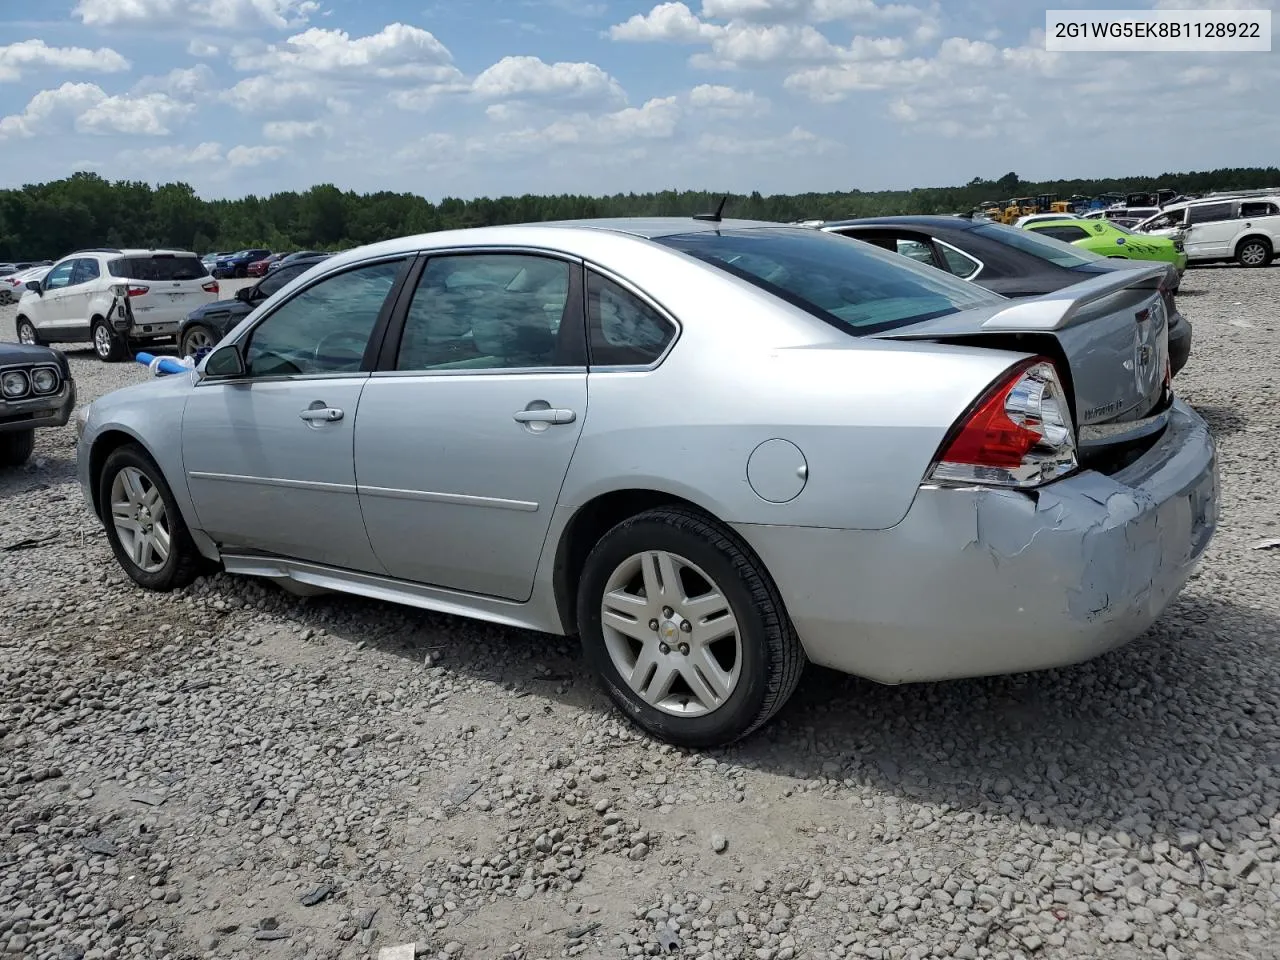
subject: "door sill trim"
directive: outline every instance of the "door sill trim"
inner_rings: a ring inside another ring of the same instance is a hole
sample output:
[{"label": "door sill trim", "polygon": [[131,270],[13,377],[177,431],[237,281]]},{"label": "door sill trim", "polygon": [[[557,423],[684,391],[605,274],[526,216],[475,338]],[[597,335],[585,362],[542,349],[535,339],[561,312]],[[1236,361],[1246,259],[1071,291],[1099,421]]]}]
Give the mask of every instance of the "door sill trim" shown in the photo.
[{"label": "door sill trim", "polygon": [[230,574],[290,581],[315,589],[352,594],[441,613],[542,632],[560,633],[558,618],[548,619],[533,603],[507,600],[403,581],[388,577],[346,570],[309,562],[270,556],[222,552],[221,556],[225,570]]}]

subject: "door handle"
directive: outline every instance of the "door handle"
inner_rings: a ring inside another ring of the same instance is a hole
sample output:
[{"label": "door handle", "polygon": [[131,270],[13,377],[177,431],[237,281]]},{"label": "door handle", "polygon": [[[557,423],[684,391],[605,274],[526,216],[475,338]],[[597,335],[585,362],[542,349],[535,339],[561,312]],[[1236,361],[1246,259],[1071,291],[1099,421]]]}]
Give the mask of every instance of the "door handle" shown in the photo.
[{"label": "door handle", "polygon": [[574,422],[576,415],[574,411],[566,409],[549,408],[545,409],[525,409],[516,412],[513,417],[517,422],[526,423],[533,423],[566,424]]},{"label": "door handle", "polygon": [[343,419],[344,413],[342,409],[327,407],[315,407],[303,410],[299,415],[302,420],[310,422],[335,422]]}]

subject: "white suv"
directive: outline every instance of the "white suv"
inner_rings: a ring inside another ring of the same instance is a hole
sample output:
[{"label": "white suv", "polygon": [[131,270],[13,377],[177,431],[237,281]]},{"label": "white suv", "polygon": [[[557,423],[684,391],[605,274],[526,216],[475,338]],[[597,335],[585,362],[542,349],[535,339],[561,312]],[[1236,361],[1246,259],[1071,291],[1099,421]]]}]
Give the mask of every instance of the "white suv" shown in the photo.
[{"label": "white suv", "polygon": [[191,310],[218,299],[219,285],[196,255],[186,251],[100,248],[80,251],[60,259],[37,284],[29,284],[18,303],[16,325],[18,341],[29,344],[91,342],[98,357],[105,361],[123,361],[134,343],[174,338],[181,322]]},{"label": "white suv", "polygon": [[1181,237],[1189,262],[1235,261],[1246,267],[1266,267],[1280,250],[1280,196],[1209,198],[1171,206],[1133,228],[1138,232],[1160,236]]}]

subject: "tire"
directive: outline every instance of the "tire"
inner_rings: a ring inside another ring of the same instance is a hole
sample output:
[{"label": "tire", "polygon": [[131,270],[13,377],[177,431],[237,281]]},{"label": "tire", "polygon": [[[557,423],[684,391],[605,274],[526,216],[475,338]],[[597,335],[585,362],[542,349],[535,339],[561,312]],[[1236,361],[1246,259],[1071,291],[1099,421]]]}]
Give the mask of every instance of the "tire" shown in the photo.
[{"label": "tire", "polygon": [[35,433],[34,428],[28,430],[0,433],[0,467],[15,467],[20,466],[28,460],[34,451]]},{"label": "tire", "polygon": [[195,357],[197,350],[206,346],[211,347],[217,343],[219,339],[211,329],[202,324],[193,324],[183,332],[179,345],[179,355]]},{"label": "tire", "polygon": [[[113,451],[107,458],[97,482],[100,508],[107,537],[117,561],[134,582],[148,590],[165,592],[189,585],[197,578],[204,564],[169,487],[157,465],[142,448],[134,444],[126,444]],[[134,553],[136,531],[146,532],[149,524],[152,530],[163,529],[168,533],[169,549],[161,561],[159,551],[150,545],[156,542],[153,535],[149,544],[144,540],[141,551]],[[115,523],[117,515],[135,528],[123,530]],[[112,505],[126,502],[130,508],[127,512]],[[140,506],[146,508],[139,519],[134,510]],[[156,505],[162,505],[162,510],[157,513]],[[127,534],[130,538],[127,544],[123,538]]]},{"label": "tire", "polygon": [[110,363],[119,362],[125,359],[126,347],[123,338],[118,335],[103,318],[99,317],[94,319],[91,329],[91,337],[95,353],[101,361]]},{"label": "tire", "polygon": [[21,343],[36,345],[43,345],[44,341],[40,337],[38,332],[31,321],[26,316],[20,316],[16,319],[15,326],[15,331],[17,339]]},{"label": "tire", "polygon": [[238,279],[248,278],[248,272],[247,267],[236,267],[234,273],[234,277]]},{"label": "tire", "polygon": [[[725,746],[750,734],[768,722],[793,694],[807,660],[775,584],[739,537],[696,511],[674,507],[649,510],[616,525],[597,542],[586,560],[577,595],[577,614],[584,656],[612,700],[631,721],[651,735],[677,746],[704,748]],[[627,573],[648,551],[668,556],[674,565],[688,564],[670,617],[657,600],[649,610],[631,606],[635,619],[626,622],[633,638],[606,624],[602,607],[606,595],[631,594],[633,604],[646,602],[638,593],[644,572]],[[737,623],[731,638],[698,642],[699,628],[679,610],[686,588],[699,597],[706,582],[727,602],[721,604]],[[709,648],[719,672],[721,697],[710,704],[694,690],[711,691],[710,674],[700,670],[697,684],[685,680],[700,651]],[[646,672],[648,698],[633,689],[623,672],[643,657],[652,664]],[[734,645],[733,667],[725,667],[726,645]],[[647,632],[662,617],[658,632]],[[698,703],[691,709],[687,690]],[[672,681],[659,683],[665,673]]]},{"label": "tire", "polygon": [[1251,237],[1243,241],[1237,249],[1235,258],[1242,267],[1255,268],[1268,266],[1273,256],[1273,250],[1271,245],[1265,238]]}]

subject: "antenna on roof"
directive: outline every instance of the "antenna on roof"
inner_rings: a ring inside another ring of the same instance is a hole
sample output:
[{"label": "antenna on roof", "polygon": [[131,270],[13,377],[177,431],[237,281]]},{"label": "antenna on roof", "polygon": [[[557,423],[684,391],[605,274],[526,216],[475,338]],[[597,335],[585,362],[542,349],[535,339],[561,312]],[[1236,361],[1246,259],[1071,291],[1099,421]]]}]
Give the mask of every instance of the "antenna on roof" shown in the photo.
[{"label": "antenna on roof", "polygon": [[729,195],[724,195],[716,209],[713,213],[702,213],[693,215],[693,219],[700,221],[715,222],[721,222],[722,218],[722,214]]}]

